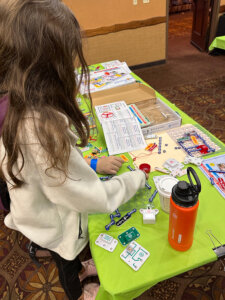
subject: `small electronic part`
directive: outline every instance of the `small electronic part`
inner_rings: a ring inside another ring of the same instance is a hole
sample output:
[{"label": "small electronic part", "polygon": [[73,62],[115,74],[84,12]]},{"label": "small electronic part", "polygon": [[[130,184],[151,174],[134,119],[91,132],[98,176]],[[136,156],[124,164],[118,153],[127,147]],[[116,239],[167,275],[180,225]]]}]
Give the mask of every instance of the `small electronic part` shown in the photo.
[{"label": "small electronic part", "polygon": [[203,159],[199,157],[195,157],[187,155],[184,160],[184,164],[189,164],[189,163],[199,166],[202,164],[203,160]]},{"label": "small electronic part", "polygon": [[97,139],[92,137],[91,135],[89,138],[90,141],[97,141]]},{"label": "small electronic part", "polygon": [[118,241],[111,236],[110,236],[107,234],[101,233],[97,239],[96,238],[95,244],[101,247],[110,252],[113,252],[115,249],[118,243]]},{"label": "small electronic part", "polygon": [[115,220],[111,220],[111,222],[105,226],[105,229],[108,231],[109,230],[111,226],[115,224]]},{"label": "small electronic part", "polygon": [[114,214],[110,214],[110,219],[113,220],[114,218],[118,218],[122,216],[121,215],[118,209],[117,209]]},{"label": "small electronic part", "polygon": [[155,224],[156,222],[156,216],[159,212],[159,210],[157,209],[148,208],[146,209],[141,209],[139,210],[140,212],[143,216],[143,224]]},{"label": "small electronic part", "polygon": [[171,172],[163,168],[157,167],[155,167],[155,170],[159,172],[166,173],[164,174],[168,174]]},{"label": "small electronic part", "polygon": [[109,176],[103,176],[98,178],[102,181],[106,181],[110,180],[113,176],[111,175],[107,175]]},{"label": "small electronic part", "polygon": [[129,212],[125,215],[119,220],[116,222],[116,226],[120,226],[130,218],[132,214],[136,212],[136,209],[133,209],[133,210]]},{"label": "small electronic part", "polygon": [[148,144],[146,148],[144,149],[146,150],[150,150],[148,149],[152,148],[155,143],[151,143],[149,144]]},{"label": "small electronic part", "polygon": [[162,137],[159,137],[158,151],[158,154],[161,154],[161,149],[162,141]]},{"label": "small electronic part", "polygon": [[177,169],[173,170],[170,174],[171,176],[175,177],[179,176],[177,177],[181,177],[187,174],[187,169],[181,169],[183,170],[179,169]]},{"label": "small electronic part", "polygon": [[155,144],[154,142],[153,146],[148,149],[148,151],[152,152],[157,146],[156,142]]},{"label": "small electronic part", "polygon": [[[146,181],[145,185],[150,191],[151,187],[150,185],[149,185],[147,181]],[[126,167],[131,171],[135,171],[135,169],[134,169],[129,165]]]},{"label": "small electronic part", "polygon": [[145,184],[145,185],[150,191],[151,187],[148,183],[147,181]]},{"label": "small electronic part", "polygon": [[108,231],[112,225],[115,225],[116,223],[114,219],[115,218],[121,217],[121,215],[119,211],[119,209],[116,209],[114,214],[110,214],[110,218],[111,222],[105,226],[105,229]]},{"label": "small electronic part", "polygon": [[124,232],[118,236],[118,238],[122,245],[125,246],[134,240],[136,240],[140,235],[140,234],[135,227],[133,227],[129,229]]},{"label": "small electronic part", "polygon": [[135,169],[134,169],[129,165],[126,167],[131,171],[135,171]]},{"label": "small electronic part", "polygon": [[146,134],[148,135],[144,135],[145,139],[153,139],[157,138],[157,135],[155,134]]},{"label": "small electronic part", "polygon": [[150,253],[144,248],[135,241],[132,241],[125,250],[121,253],[120,258],[134,270],[136,271],[140,269],[140,268],[144,263],[150,255]]},{"label": "small electronic part", "polygon": [[130,160],[124,155],[120,155],[120,156],[123,160],[124,162],[128,162]]},{"label": "small electronic part", "polygon": [[209,147],[208,147],[205,145],[200,145],[195,148],[200,151],[201,154],[205,154],[210,153]]},{"label": "small electronic part", "polygon": [[173,158],[169,158],[168,161],[167,159],[163,165],[163,167],[164,167],[172,172],[173,171],[178,169],[182,169],[184,167],[182,163],[178,162],[177,160]]},{"label": "small electronic part", "polygon": [[191,135],[190,137],[192,141],[195,145],[199,145],[198,141],[197,141],[196,137]]},{"label": "small electronic part", "polygon": [[149,199],[149,202],[152,203],[155,197],[158,192],[157,190],[157,188]]}]

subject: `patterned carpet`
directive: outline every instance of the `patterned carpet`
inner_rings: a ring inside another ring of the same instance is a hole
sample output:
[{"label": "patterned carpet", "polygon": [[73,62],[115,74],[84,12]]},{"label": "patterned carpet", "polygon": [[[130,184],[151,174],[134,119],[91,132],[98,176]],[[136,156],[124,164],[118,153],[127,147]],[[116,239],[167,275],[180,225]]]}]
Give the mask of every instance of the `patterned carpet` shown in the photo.
[{"label": "patterned carpet", "polygon": [[64,293],[64,291],[59,283],[58,272],[54,262],[50,259],[41,259],[42,264],[38,270],[37,266],[31,261],[27,251],[27,246],[29,242],[23,235],[15,231],[13,231],[5,227],[3,222],[4,216],[3,211],[0,211],[0,299],[3,300],[68,300]]},{"label": "patterned carpet", "polygon": [[187,11],[187,12],[174,15],[170,15],[169,19],[169,23],[168,38],[170,39],[174,39],[178,37],[182,37],[191,36],[192,26],[193,12],[191,11]]},{"label": "patterned carpet", "polygon": [[191,84],[185,84],[172,87],[174,88],[164,89],[157,90],[167,99],[174,104],[179,108],[190,116],[218,138],[225,143],[225,75],[222,75],[218,78],[214,78],[202,80]]}]

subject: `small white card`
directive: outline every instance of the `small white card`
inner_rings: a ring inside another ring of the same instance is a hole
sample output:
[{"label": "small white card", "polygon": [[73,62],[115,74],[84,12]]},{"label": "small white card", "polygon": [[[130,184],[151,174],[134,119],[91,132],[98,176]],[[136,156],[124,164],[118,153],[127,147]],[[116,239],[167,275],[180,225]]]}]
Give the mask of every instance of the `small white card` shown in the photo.
[{"label": "small white card", "polygon": [[122,260],[130,266],[133,270],[137,271],[144,263],[150,255],[150,253],[135,241],[132,241],[127,247],[121,254],[120,256]]},{"label": "small white card", "polygon": [[95,244],[101,247],[110,252],[113,252],[115,249],[118,243],[118,241],[112,237],[107,234],[105,234],[101,233],[95,242]]}]

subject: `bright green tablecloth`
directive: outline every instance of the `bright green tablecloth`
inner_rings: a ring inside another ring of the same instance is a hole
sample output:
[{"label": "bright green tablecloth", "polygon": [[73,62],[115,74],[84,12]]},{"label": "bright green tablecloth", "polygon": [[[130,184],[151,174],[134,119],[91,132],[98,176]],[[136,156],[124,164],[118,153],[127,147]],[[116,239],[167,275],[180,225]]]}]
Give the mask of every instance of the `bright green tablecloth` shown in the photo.
[{"label": "bright green tablecloth", "polygon": [[216,37],[213,41],[209,47],[209,51],[211,51],[215,48],[217,48],[225,50],[225,36],[219,36],[221,37]]},{"label": "bright green tablecloth", "polygon": [[[109,231],[105,231],[105,225],[111,222],[108,214],[90,215],[88,228],[89,232],[91,252],[96,265],[100,281],[100,289],[96,298],[98,300],[126,300],[133,299],[157,283],[194,268],[216,260],[217,258],[212,249],[213,246],[209,238],[206,234],[206,230],[211,229],[215,236],[223,243],[225,243],[225,227],[223,226],[225,218],[225,200],[196,166],[194,167],[200,179],[202,186],[202,191],[199,198],[200,202],[197,219],[193,245],[187,252],[178,252],[171,248],[167,240],[169,215],[161,210],[158,193],[154,201],[155,206],[160,210],[158,215],[156,224],[152,225],[143,225],[142,216],[139,212],[134,213],[129,220],[124,223],[121,227],[112,226]],[[140,236],[137,240],[138,243],[150,252],[150,256],[140,269],[136,272],[121,260],[120,255],[125,248],[119,243],[113,253],[107,251],[94,244],[100,233],[106,233],[116,238],[120,234],[128,229],[133,226],[139,231]],[[182,124],[196,124],[196,122],[181,111],[174,105],[157,93],[157,96],[165,102],[182,116]],[[163,173],[153,172],[150,175],[149,181],[153,191],[155,188],[152,177]],[[106,145],[100,128],[97,145]],[[127,171],[126,164],[122,168],[119,173]],[[188,180],[185,175],[181,180]],[[145,201],[142,207],[147,207]],[[134,75],[137,79],[141,79]],[[131,159],[129,164],[132,164]]]}]

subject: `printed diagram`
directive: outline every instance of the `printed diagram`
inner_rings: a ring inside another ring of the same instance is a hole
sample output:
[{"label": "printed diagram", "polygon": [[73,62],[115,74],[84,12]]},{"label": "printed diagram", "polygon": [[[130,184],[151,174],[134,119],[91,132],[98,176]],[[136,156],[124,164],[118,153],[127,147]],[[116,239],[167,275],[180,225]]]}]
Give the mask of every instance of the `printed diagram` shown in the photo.
[{"label": "printed diagram", "polygon": [[137,271],[144,263],[147,259],[149,257],[150,253],[140,245],[134,241],[132,241],[128,246],[122,253],[120,256],[122,260],[124,260],[133,270]]},{"label": "printed diagram", "polygon": [[212,185],[213,186],[218,190],[221,195],[225,198],[225,155],[221,155],[219,156],[213,157],[208,159],[204,159],[200,167],[199,168],[210,181]]},{"label": "printed diagram", "polygon": [[[121,67],[116,67],[108,69],[100,70],[95,71],[90,73],[90,93],[95,92],[115,87],[117,87],[131,83],[135,82],[135,78],[130,74],[130,70],[126,67],[123,65],[119,66]],[[80,91],[81,94],[84,94],[88,92],[88,86],[84,79],[81,84]]]},{"label": "printed diagram", "polygon": [[98,77],[90,79],[90,84],[94,85],[96,88],[100,88],[106,85],[112,83],[110,82],[115,81],[119,79],[120,79],[126,75],[128,74],[121,72],[122,73],[117,73],[117,71],[115,70],[111,71],[109,71],[102,73],[104,74]]}]

